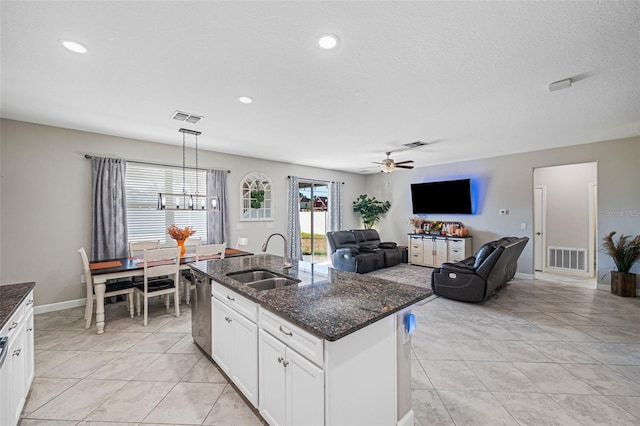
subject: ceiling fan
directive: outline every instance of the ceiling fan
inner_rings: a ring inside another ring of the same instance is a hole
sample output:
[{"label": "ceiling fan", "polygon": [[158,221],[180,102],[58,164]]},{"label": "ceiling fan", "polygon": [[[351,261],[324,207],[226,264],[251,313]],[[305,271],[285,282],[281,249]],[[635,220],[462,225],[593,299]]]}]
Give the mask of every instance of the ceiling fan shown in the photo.
[{"label": "ceiling fan", "polygon": [[375,162],[373,163],[381,165],[381,173],[389,173],[393,172],[396,168],[411,169],[415,167],[409,164],[415,162],[412,160],[403,161],[399,162],[396,162],[389,157],[392,152],[386,152],[387,158],[380,162]]}]

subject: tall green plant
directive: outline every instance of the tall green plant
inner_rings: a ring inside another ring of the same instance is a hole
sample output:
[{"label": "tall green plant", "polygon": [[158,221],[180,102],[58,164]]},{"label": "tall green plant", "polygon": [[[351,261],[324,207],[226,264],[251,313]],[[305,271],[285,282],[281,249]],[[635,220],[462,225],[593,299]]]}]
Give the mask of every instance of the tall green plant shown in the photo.
[{"label": "tall green plant", "polygon": [[362,216],[362,220],[366,229],[371,229],[380,219],[382,215],[386,213],[390,209],[391,205],[389,201],[382,201],[378,200],[374,197],[368,198],[366,194],[361,194],[353,203],[353,211],[360,214]]},{"label": "tall green plant", "polygon": [[636,261],[640,260],[640,235],[638,235],[633,239],[629,236],[621,235],[618,240],[617,243],[613,241],[613,236],[617,231],[613,231],[603,238],[602,246],[605,250],[612,258],[617,268],[618,272],[628,273]]}]

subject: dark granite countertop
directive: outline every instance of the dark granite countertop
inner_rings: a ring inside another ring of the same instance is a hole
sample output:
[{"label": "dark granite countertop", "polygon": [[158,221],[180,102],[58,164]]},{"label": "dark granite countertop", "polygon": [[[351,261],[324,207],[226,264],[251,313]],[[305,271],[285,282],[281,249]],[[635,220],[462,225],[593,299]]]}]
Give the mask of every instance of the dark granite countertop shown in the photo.
[{"label": "dark granite countertop", "polygon": [[35,282],[24,283],[7,285],[0,285],[0,329],[3,327],[16,310],[20,304],[28,294],[35,286]]},{"label": "dark granite countertop", "polygon": [[319,337],[331,341],[337,340],[379,320],[414,304],[432,295],[431,289],[397,283],[364,275],[342,271],[303,262],[293,262],[294,266],[285,274],[302,281],[299,285],[269,290],[259,291],[226,276],[228,273],[256,269],[263,269],[282,274],[283,257],[266,254],[260,255],[199,262],[191,264],[192,269],[203,273],[217,282],[258,303],[263,307]]}]

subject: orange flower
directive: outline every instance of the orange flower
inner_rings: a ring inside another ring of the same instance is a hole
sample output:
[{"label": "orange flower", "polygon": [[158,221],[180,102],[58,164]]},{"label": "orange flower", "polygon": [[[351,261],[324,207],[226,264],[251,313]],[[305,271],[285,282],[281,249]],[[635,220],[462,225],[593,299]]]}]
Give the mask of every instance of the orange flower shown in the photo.
[{"label": "orange flower", "polygon": [[167,232],[170,237],[176,240],[185,240],[196,232],[192,227],[188,226],[182,229],[177,227],[174,223],[167,228]]}]

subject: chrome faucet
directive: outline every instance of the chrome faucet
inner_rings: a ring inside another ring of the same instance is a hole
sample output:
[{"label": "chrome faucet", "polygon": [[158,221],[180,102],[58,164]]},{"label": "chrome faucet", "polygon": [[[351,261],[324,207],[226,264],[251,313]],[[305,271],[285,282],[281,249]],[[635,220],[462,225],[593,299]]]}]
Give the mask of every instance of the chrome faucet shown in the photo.
[{"label": "chrome faucet", "polygon": [[288,248],[288,243],[286,238],[283,234],[279,233],[274,233],[270,235],[262,246],[261,249],[262,252],[266,252],[268,244],[271,238],[275,235],[282,237],[284,244],[283,254],[284,259],[283,268],[285,270],[293,267],[292,263],[289,260],[287,252]]}]

